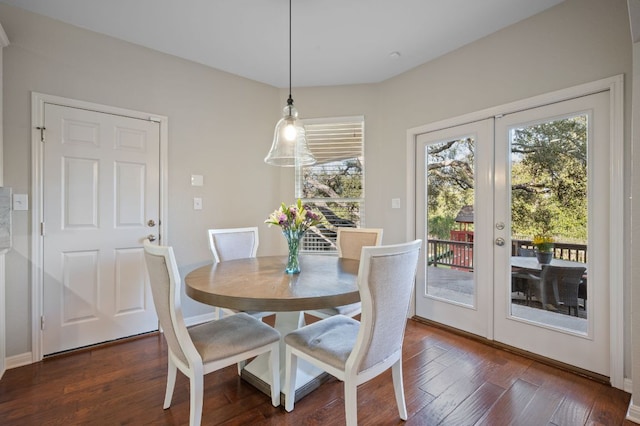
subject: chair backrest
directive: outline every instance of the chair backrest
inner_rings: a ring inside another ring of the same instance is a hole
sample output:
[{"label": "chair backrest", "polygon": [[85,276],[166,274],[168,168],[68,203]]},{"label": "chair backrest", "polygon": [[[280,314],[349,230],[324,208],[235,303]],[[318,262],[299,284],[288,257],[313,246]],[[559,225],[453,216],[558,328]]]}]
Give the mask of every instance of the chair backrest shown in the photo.
[{"label": "chair backrest", "polygon": [[258,227],[246,227],[244,228],[212,229],[208,230],[210,249],[216,262],[245,258],[256,257],[259,242]]},{"label": "chair backrest", "polygon": [[191,368],[193,361],[201,359],[188,333],[183,317],[180,303],[181,281],[173,251],[171,247],[153,245],[146,239],[144,243],[145,259],[155,308],[170,351],[174,354],[178,361],[183,363],[186,367]]},{"label": "chair backrest", "polygon": [[384,361],[400,356],[409,309],[414,287],[417,267],[422,241],[416,240],[408,243],[375,247],[365,247],[362,251],[362,258],[359,265],[358,284],[362,306],[360,328],[356,344],[346,363],[346,369],[359,374]]},{"label": "chair backrest", "polygon": [[555,293],[555,296],[559,302],[568,303],[572,306],[576,305],[577,301],[579,285],[583,278],[586,268],[584,267],[563,267],[559,266],[543,265],[540,277],[542,282],[551,285]]},{"label": "chair backrest", "polygon": [[535,250],[533,249],[531,249],[519,247],[518,250],[518,256],[527,257],[535,257]]},{"label": "chair backrest", "polygon": [[379,246],[382,242],[383,229],[373,228],[347,228],[339,227],[337,230],[337,242],[338,256],[341,258],[360,260],[362,247],[367,246]]}]

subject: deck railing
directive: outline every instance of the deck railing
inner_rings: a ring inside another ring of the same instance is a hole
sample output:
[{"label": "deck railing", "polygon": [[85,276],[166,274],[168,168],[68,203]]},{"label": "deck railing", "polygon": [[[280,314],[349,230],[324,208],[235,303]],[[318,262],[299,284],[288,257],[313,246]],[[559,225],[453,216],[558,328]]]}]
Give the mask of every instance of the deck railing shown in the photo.
[{"label": "deck railing", "polygon": [[[473,242],[465,242],[448,240],[432,239],[428,239],[427,246],[427,260],[429,266],[445,266],[458,269],[467,270],[473,270]],[[554,243],[554,258],[586,263],[587,259],[587,245],[582,244],[562,243]],[[531,240],[512,240],[512,247],[511,254],[515,256],[518,252],[518,248],[533,248]]]},{"label": "deck railing", "polygon": [[[587,245],[579,244],[556,242],[554,244],[553,257],[556,259],[570,260],[571,261],[586,263],[587,261]],[[533,245],[530,240],[512,240],[512,255],[515,256],[518,252],[518,248],[534,249]]]},{"label": "deck railing", "polygon": [[473,242],[464,242],[448,240],[429,239],[427,243],[428,266],[436,266],[440,265],[447,266],[454,268],[469,270],[473,269]]}]

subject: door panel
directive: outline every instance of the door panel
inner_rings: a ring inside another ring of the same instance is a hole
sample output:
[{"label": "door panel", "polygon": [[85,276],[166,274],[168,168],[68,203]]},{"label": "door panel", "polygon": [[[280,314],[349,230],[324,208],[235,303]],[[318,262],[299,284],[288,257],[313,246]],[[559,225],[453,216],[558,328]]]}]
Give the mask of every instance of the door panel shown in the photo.
[{"label": "door panel", "polygon": [[491,322],[492,300],[491,296],[492,268],[491,224],[492,220],[492,169],[493,119],[420,135],[417,142],[417,191],[416,198],[417,236],[427,243],[419,266],[416,290],[416,312],[418,316],[442,323],[485,337],[491,337]]},{"label": "door panel", "polygon": [[[159,217],[159,124],[155,122],[46,103],[44,113],[46,132],[43,160],[43,203],[44,219],[43,256],[44,273],[43,284],[43,354],[48,354],[146,332],[157,329],[157,320],[147,280],[141,241],[149,234],[156,234]],[[152,218],[155,224],[151,227],[146,224]]]},{"label": "door panel", "polygon": [[[517,243],[495,248],[496,298],[495,340],[609,377],[610,362],[609,317],[609,195],[609,92],[604,92],[507,115],[496,120],[496,178],[507,182],[502,186],[496,185],[495,208],[497,220],[508,223],[504,230],[496,232],[495,236]],[[531,284],[549,290],[544,306],[535,296],[526,304],[514,303],[512,291],[512,248],[522,243],[522,238],[514,232],[519,206],[517,190],[523,186],[521,163],[527,160],[518,138],[523,134],[537,144],[534,154],[543,158],[539,164],[547,164],[546,170],[535,174],[554,173],[546,183],[537,176],[526,176],[531,188],[539,189],[542,195],[534,199],[528,207],[534,210],[535,225],[524,239],[530,239],[547,225],[551,227],[550,235],[556,239],[553,266],[586,267],[583,277],[583,293],[579,299],[578,316],[568,314],[567,303],[559,300],[557,291],[562,282],[541,281],[542,273],[533,271]],[[549,158],[543,157],[546,153],[552,153]]]}]

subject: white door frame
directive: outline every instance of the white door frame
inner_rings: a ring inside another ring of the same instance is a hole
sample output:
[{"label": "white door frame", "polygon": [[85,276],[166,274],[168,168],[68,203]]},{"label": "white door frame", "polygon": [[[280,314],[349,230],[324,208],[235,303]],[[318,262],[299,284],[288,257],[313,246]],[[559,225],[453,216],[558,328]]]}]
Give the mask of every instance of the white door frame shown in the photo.
[{"label": "white door frame", "polygon": [[[0,253],[0,308],[3,314],[0,317],[0,379],[2,378],[6,368],[6,294],[5,250]],[[3,160],[4,156],[3,151],[4,147],[3,142],[3,123],[2,119],[3,111],[2,99],[3,93],[3,74],[2,70],[3,62],[3,48],[9,46],[9,40],[1,24],[0,26],[0,186],[3,186]]]},{"label": "white door frame", "polygon": [[40,225],[43,220],[43,184],[42,180],[43,172],[43,145],[41,139],[41,128],[44,122],[44,107],[46,103],[55,104],[68,107],[84,109],[103,113],[119,115],[158,122],[160,126],[160,209],[159,232],[160,240],[166,244],[168,227],[168,202],[166,194],[168,179],[168,117],[144,112],[136,111],[40,93],[32,92],[32,109],[31,114],[32,136],[31,156],[32,182],[31,188],[32,200],[31,234],[32,246],[31,250],[32,270],[31,276],[32,346],[32,362],[42,361],[42,332],[41,328],[43,283],[43,240],[40,230]]},{"label": "white door frame", "polygon": [[541,106],[608,90],[610,95],[611,122],[610,131],[610,197],[611,203],[609,207],[610,221],[609,233],[611,241],[609,262],[610,266],[609,280],[610,285],[610,379],[613,387],[624,390],[624,271],[627,266],[624,261],[624,116],[623,112],[624,100],[624,78],[622,74],[612,77],[529,98],[413,128],[407,130],[407,156],[406,160],[407,208],[407,239],[414,239],[416,231],[415,202],[415,152],[418,135],[433,131]]}]

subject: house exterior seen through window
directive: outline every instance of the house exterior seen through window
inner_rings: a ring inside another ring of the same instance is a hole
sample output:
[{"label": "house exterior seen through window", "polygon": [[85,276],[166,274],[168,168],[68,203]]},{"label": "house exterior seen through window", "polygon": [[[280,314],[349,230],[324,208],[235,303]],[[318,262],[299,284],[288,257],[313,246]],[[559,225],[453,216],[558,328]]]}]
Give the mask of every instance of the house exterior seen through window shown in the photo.
[{"label": "house exterior seen through window", "polygon": [[335,252],[337,227],[363,227],[365,199],[364,182],[364,116],[327,119],[314,119],[304,120],[308,145],[318,163],[310,166],[296,168],[296,197],[301,198],[303,202],[322,212],[328,222],[306,232],[302,247],[302,251],[325,252]]}]

